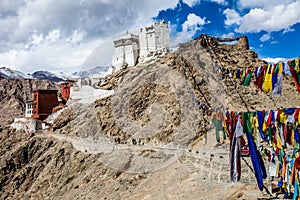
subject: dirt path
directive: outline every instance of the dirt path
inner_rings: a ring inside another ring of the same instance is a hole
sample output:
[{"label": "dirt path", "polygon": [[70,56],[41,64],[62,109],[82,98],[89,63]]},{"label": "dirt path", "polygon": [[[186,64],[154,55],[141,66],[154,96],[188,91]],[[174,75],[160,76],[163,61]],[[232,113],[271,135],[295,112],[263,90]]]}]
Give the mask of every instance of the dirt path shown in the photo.
[{"label": "dirt path", "polygon": [[[199,154],[204,153],[204,155],[208,155],[214,148],[215,141],[214,140],[214,136],[208,136],[206,145],[198,145],[192,149],[188,148],[180,148],[173,146],[169,145],[165,146],[156,146],[142,145],[120,144],[112,143],[109,139],[105,138],[98,139],[96,140],[92,138],[82,138],[74,136],[70,136],[61,134],[56,134],[50,131],[44,131],[41,133],[37,133],[35,137],[46,138],[53,138],[57,140],[64,141],[71,143],[75,149],[85,153],[94,154],[109,152],[120,150],[129,150],[133,151],[150,150],[163,150],[168,153],[175,153],[179,155],[187,154],[187,155],[199,158]],[[227,149],[219,149],[220,153],[227,153]],[[212,130],[211,133],[214,133],[214,130]]]}]

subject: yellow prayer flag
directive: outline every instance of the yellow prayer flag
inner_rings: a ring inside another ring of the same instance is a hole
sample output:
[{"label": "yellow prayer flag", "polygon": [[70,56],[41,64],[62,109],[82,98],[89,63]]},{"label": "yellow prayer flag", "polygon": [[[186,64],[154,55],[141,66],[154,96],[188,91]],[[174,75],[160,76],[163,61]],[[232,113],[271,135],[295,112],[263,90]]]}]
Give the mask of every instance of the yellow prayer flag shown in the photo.
[{"label": "yellow prayer flag", "polygon": [[265,75],[263,89],[265,93],[272,92],[272,77],[273,73],[272,69],[272,65],[268,64],[267,70]]},{"label": "yellow prayer flag", "polygon": [[278,133],[277,136],[277,147],[282,150],[283,149],[280,136],[279,135]]},{"label": "yellow prayer flag", "polygon": [[281,61],[279,64],[279,69],[278,74],[282,74],[283,70],[283,65]]}]

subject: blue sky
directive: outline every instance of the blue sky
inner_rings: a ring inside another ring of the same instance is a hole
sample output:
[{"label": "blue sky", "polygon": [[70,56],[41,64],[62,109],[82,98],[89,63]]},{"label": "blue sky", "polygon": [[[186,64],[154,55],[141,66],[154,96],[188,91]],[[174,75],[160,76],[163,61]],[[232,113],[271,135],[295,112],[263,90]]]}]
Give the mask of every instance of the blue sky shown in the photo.
[{"label": "blue sky", "polygon": [[113,49],[112,41],[127,30],[132,31],[137,30],[141,27],[149,25],[156,20],[164,20],[170,23],[172,43],[184,42],[196,37],[203,33],[220,37],[231,37],[243,35],[248,36],[251,49],[255,50],[260,57],[275,62],[281,59],[300,57],[300,42],[299,38],[300,32],[300,0],[294,0],[173,0],[82,0],[78,1],[70,0],[25,0],[0,0],[0,66],[5,66],[28,73],[38,70],[73,72],[97,65],[110,65]]}]

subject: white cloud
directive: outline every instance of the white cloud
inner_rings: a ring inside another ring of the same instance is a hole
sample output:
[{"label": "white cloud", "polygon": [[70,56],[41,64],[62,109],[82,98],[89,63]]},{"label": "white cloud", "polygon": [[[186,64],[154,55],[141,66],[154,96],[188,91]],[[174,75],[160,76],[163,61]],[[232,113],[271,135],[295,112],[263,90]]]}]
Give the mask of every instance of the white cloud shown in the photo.
[{"label": "white cloud", "polygon": [[279,4],[285,4],[285,5],[289,4],[293,2],[295,2],[295,0],[283,0],[285,1],[279,0],[246,0],[238,0],[237,3],[240,9],[253,8],[270,8]]},{"label": "white cloud", "polygon": [[[183,1],[191,7],[198,3],[201,3],[201,0],[185,0]],[[214,2],[219,4],[222,5],[226,5],[228,4],[226,0],[204,0],[207,1]]]},{"label": "white cloud", "polygon": [[70,38],[69,39],[68,37],[66,41],[71,43],[74,44],[78,44],[84,39],[85,33],[83,32],[77,31],[79,30],[74,30],[74,31]]},{"label": "white cloud", "polygon": [[55,29],[51,31],[50,31],[46,37],[46,41],[47,40],[51,43],[53,43],[59,40],[61,36],[60,30],[59,29]]},{"label": "white cloud", "polygon": [[43,69],[44,70],[48,70],[56,72],[64,71],[65,72],[69,72],[76,71],[75,67],[79,67],[82,63],[89,55],[96,46],[95,41],[87,43],[82,44],[75,47],[70,44],[65,45],[64,41],[56,41],[54,44],[46,40],[42,40],[37,46],[31,46],[30,48],[26,49],[11,50],[0,54],[0,63],[6,63],[6,66],[15,69],[22,71],[26,73],[31,73],[37,70]]},{"label": "white cloud", "polygon": [[241,16],[236,11],[232,9],[226,9],[223,11],[223,15],[224,13],[226,17],[225,24],[226,25],[228,26],[236,24],[237,25],[239,25],[241,20]]},{"label": "white cloud", "polygon": [[274,40],[270,42],[272,43],[270,44],[277,44],[279,42],[275,40]]},{"label": "white cloud", "polygon": [[277,4],[272,6],[268,6],[260,8],[255,8],[251,9],[248,13],[241,17],[240,24],[236,31],[241,33],[252,32],[259,32],[263,30],[270,32],[284,30],[289,30],[291,26],[295,24],[300,22],[300,17],[299,13],[300,7],[300,1],[296,1],[288,4],[286,2]]},{"label": "white cloud", "polygon": [[229,33],[221,35],[221,38],[234,38],[235,36],[236,35],[232,32]]},{"label": "white cloud", "polygon": [[263,10],[259,8],[255,8],[255,9],[250,10],[250,12],[241,18],[239,28],[236,29],[237,32],[245,33],[246,32],[259,32],[265,28],[261,23],[263,23],[265,22],[271,17],[269,12]]},{"label": "white cloud", "polygon": [[16,15],[17,13],[16,7],[17,8],[24,5],[25,3],[25,1],[23,0],[1,0],[0,3],[0,17],[5,16],[9,16]]},{"label": "white cloud", "polygon": [[187,19],[182,25],[182,27],[183,31],[188,32],[186,31],[190,31],[199,30],[205,23],[205,18],[206,17],[202,18],[198,16],[193,13],[190,13],[187,18]]},{"label": "white cloud", "polygon": [[175,44],[185,42],[190,39],[195,35],[197,31],[202,29],[204,25],[210,23],[210,21],[206,21],[206,17],[202,18],[198,16],[193,13],[190,13],[187,18],[187,19],[182,25],[182,32],[179,33],[178,32],[174,41]]},{"label": "white cloud", "polygon": [[196,4],[199,0],[184,0],[184,4],[185,3],[187,4],[191,7]]},{"label": "white cloud", "polygon": [[210,1],[215,2],[222,5],[227,5],[227,1],[225,0],[212,0]]},{"label": "white cloud", "polygon": [[264,60],[268,62],[269,63],[273,63],[286,62],[292,58],[282,58],[278,57],[280,58],[274,58],[268,57],[266,58],[261,58]]},{"label": "white cloud", "polygon": [[39,45],[43,40],[43,35],[41,34],[36,34],[36,33],[32,35],[32,43],[31,44],[35,45]]},{"label": "white cloud", "polygon": [[290,32],[294,32],[296,30],[290,27],[287,28],[285,28],[283,32],[283,34]]},{"label": "white cloud", "polygon": [[265,34],[260,37],[260,41],[263,42],[267,41],[271,39],[271,37],[270,33],[267,33]]},{"label": "white cloud", "polygon": [[[152,23],[152,17],[157,15],[160,10],[176,6],[178,0],[167,0],[163,1],[159,0],[146,1],[130,0],[117,0],[113,1],[103,0],[83,0],[79,1],[69,0],[62,0],[58,1],[52,0],[35,1],[31,0],[18,0],[14,1],[8,0],[0,0],[0,65],[7,66],[26,72],[30,72],[43,68],[54,71],[62,68],[67,71],[73,70],[72,67],[82,65],[85,61],[90,53],[100,45],[100,41],[104,41],[111,36],[133,28],[145,26]],[[99,65],[109,62],[111,59],[111,54],[104,59],[98,55]],[[103,47],[111,52],[113,48],[112,41],[110,45],[106,44]],[[100,51],[101,47],[96,49]]]}]

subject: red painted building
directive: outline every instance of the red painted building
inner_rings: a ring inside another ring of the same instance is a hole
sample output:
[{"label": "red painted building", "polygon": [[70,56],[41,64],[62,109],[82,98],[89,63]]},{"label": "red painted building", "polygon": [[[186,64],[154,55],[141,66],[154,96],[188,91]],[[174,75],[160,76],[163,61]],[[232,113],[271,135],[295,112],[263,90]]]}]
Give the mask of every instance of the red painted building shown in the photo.
[{"label": "red painted building", "polygon": [[25,117],[33,118],[42,120],[46,119],[49,115],[65,107],[67,102],[70,97],[70,87],[71,85],[69,81],[68,82],[62,83],[61,86],[61,91],[59,94],[59,99],[58,96],[58,90],[37,90],[33,92],[33,96],[34,96],[33,100],[28,101],[26,102],[26,106]]},{"label": "red painted building", "polygon": [[38,90],[33,92],[34,96],[33,103],[33,107],[32,118],[34,118],[42,120],[46,119],[52,112],[52,109],[57,106],[58,106],[58,101],[57,90]]},{"label": "red painted building", "polygon": [[62,98],[66,101],[69,99],[70,95],[70,82],[65,82],[67,83],[62,83],[61,86],[61,90]]}]

